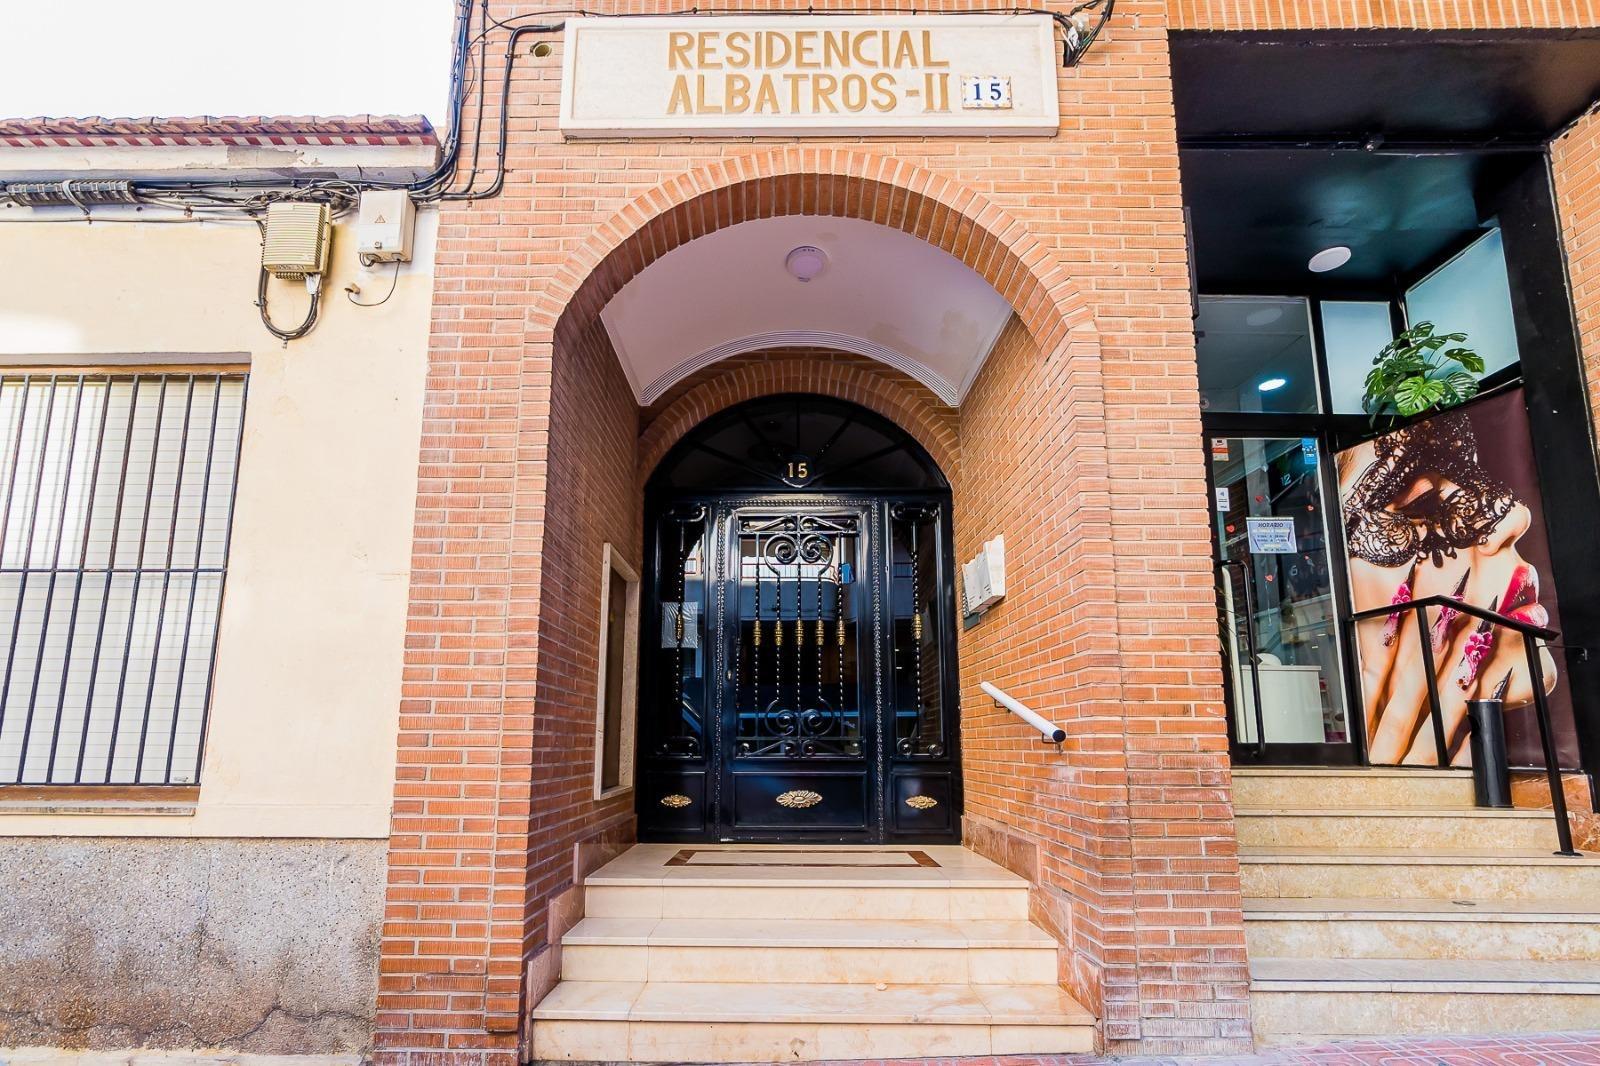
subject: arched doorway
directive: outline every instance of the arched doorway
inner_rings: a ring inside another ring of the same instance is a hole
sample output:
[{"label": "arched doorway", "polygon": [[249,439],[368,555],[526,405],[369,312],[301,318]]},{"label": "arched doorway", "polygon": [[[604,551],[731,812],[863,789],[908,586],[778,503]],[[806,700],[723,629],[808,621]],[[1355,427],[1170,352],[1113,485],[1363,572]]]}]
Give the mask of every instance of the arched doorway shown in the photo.
[{"label": "arched doorway", "polygon": [[640,679],[637,811],[641,839],[679,841],[953,842],[959,838],[960,777],[949,483],[925,450],[904,430],[864,407],[814,394],[784,394],[741,403],[709,418],[677,442],[646,485],[646,582]]}]

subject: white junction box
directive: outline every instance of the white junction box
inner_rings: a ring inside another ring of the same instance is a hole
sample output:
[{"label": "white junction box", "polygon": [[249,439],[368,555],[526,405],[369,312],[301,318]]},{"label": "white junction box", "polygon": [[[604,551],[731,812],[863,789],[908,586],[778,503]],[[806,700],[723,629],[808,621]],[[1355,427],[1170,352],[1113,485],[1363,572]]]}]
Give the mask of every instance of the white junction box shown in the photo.
[{"label": "white junction box", "polygon": [[357,255],[364,264],[391,262],[407,262],[411,260],[416,208],[405,190],[366,190],[360,195],[357,228]]},{"label": "white junction box", "polygon": [[1003,537],[998,537],[985,542],[979,554],[963,565],[963,589],[966,615],[974,615],[986,611],[1006,595],[1005,573],[1005,554]]}]

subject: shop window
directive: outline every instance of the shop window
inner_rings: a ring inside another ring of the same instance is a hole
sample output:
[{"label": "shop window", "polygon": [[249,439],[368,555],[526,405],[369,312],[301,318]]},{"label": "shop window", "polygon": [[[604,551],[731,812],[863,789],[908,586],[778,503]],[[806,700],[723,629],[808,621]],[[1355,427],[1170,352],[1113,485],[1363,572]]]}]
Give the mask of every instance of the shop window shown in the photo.
[{"label": "shop window", "polygon": [[637,643],[639,600],[639,576],[608,542],[603,548],[599,648],[599,666],[595,742],[595,799],[624,792],[632,786],[633,743],[637,680]]},{"label": "shop window", "polygon": [[1375,358],[1394,337],[1391,305],[1385,301],[1322,301],[1319,306],[1322,321],[1323,345],[1328,376],[1331,411],[1336,414],[1362,414],[1366,375],[1372,370]]},{"label": "shop window", "polygon": [[1196,325],[1198,366],[1203,410],[1219,412],[1315,413],[1319,408],[1313,341],[1307,300],[1296,298],[1273,297],[1201,297]]},{"label": "shop window", "polygon": [[1520,361],[1502,236],[1499,229],[1492,229],[1409,289],[1405,295],[1406,316],[1409,323],[1433,322],[1440,332],[1460,332],[1468,335],[1468,345],[1485,359],[1487,374]]},{"label": "shop window", "polygon": [[247,379],[242,373],[167,374],[38,372],[0,375],[0,645],[6,659],[0,690],[0,784],[190,785],[198,781],[225,573]]}]

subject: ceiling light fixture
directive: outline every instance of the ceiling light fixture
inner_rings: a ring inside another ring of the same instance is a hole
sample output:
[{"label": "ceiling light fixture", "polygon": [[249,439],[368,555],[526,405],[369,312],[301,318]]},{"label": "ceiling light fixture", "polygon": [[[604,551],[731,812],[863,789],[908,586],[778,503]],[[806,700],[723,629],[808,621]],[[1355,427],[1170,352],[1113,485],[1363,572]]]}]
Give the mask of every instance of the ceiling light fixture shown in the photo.
[{"label": "ceiling light fixture", "polygon": [[1271,392],[1283,388],[1287,383],[1287,379],[1280,377],[1272,377],[1261,382],[1257,387],[1260,392]]},{"label": "ceiling light fixture", "polygon": [[802,283],[807,283],[822,273],[828,263],[828,257],[823,250],[814,246],[804,245],[795,248],[788,253],[785,260],[785,267],[789,273]]},{"label": "ceiling light fixture", "polygon": [[1282,307],[1268,306],[1256,309],[1246,314],[1245,323],[1250,326],[1257,327],[1268,325],[1278,321],[1283,315]]},{"label": "ceiling light fixture", "polygon": [[1343,266],[1351,259],[1352,251],[1348,246],[1333,246],[1319,251],[1311,257],[1308,263],[1308,267],[1311,272],[1320,273],[1331,271]]}]

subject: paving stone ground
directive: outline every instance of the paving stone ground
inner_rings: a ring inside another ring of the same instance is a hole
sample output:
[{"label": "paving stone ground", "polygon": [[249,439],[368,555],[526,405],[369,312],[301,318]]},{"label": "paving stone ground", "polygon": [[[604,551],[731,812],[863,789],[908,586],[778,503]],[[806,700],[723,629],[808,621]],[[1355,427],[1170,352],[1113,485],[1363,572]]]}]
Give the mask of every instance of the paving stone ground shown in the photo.
[{"label": "paving stone ground", "polygon": [[[1365,1040],[1273,1050],[1245,1056],[1168,1057],[1024,1056],[896,1060],[885,1060],[868,1064],[857,1062],[850,1066],[1402,1066],[1590,1066],[1600,1066],[1600,1031],[1502,1036]],[[838,1062],[818,1066],[846,1066]]]}]

